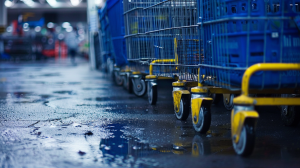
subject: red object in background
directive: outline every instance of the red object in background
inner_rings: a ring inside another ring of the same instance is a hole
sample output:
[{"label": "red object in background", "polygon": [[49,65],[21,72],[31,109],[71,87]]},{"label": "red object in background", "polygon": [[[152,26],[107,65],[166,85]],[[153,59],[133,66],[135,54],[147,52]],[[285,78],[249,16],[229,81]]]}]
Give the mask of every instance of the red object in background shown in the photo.
[{"label": "red object in background", "polygon": [[67,58],[68,52],[66,44],[63,42],[56,41],[55,43],[55,47],[54,49],[50,49],[46,50],[44,49],[42,52],[43,55],[48,57],[52,57],[59,58],[59,53],[62,59],[63,58]]},{"label": "red object in background", "polygon": [[43,55],[49,57],[54,57],[55,55],[55,50],[53,49],[45,50],[45,48],[42,52]]},{"label": "red object in background", "polygon": [[59,58],[59,51],[60,45],[59,41],[56,41],[55,44],[55,58]]},{"label": "red object in background", "polygon": [[68,52],[68,50],[66,44],[63,42],[62,41],[60,46],[61,48],[61,58],[67,58]]},{"label": "red object in background", "polygon": [[19,25],[18,21],[16,20],[15,19],[12,23],[13,31],[13,35],[16,35],[23,36],[23,25]]}]

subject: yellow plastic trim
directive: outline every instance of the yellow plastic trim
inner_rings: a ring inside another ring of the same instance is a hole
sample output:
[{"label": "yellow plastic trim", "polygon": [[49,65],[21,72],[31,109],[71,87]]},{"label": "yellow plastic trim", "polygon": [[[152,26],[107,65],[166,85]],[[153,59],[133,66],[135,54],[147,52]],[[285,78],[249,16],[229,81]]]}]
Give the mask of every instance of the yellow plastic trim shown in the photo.
[{"label": "yellow plastic trim", "polygon": [[253,98],[243,95],[241,95],[233,100],[233,103],[235,104],[248,105],[263,106],[267,105],[272,106],[289,105],[292,106],[300,105],[300,98],[286,98],[288,97],[282,98],[281,97],[279,98],[274,97],[270,98]]},{"label": "yellow plastic trim", "polygon": [[160,80],[173,79],[175,78],[169,77],[158,76],[157,79]]},{"label": "yellow plastic trim", "polygon": [[187,84],[184,86],[189,87],[194,87],[198,86],[198,82],[194,81],[190,81],[185,83]]},{"label": "yellow plastic trim", "polygon": [[143,74],[141,72],[137,71],[131,73],[134,75]]},{"label": "yellow plastic trim", "polygon": [[178,60],[177,47],[177,40],[178,39],[174,38],[174,47],[175,59],[175,63],[178,64]]},{"label": "yellow plastic trim", "polygon": [[149,79],[156,79],[158,77],[155,75],[148,75],[144,78]]},{"label": "yellow plastic trim", "polygon": [[203,86],[200,82],[200,68],[198,68],[198,87],[203,87]]},{"label": "yellow plastic trim", "polygon": [[235,104],[246,105],[253,105],[255,104],[255,100],[254,99],[244,95],[240,95],[242,96],[239,96],[233,99],[233,103]]},{"label": "yellow plastic trim", "polygon": [[197,86],[198,83],[194,81],[176,81],[178,82],[174,82],[173,81],[172,86],[181,86],[192,87]]},{"label": "yellow plastic trim", "polygon": [[157,59],[159,60],[155,60],[150,63],[149,69],[150,75],[153,75],[153,64],[158,63],[170,63],[168,62],[173,63],[175,63],[176,60],[174,59]]},{"label": "yellow plastic trim", "polygon": [[[213,99],[209,97],[200,97],[202,98],[197,98],[191,99],[191,107],[192,115],[192,119],[195,125],[196,124],[198,123],[199,113],[201,107],[204,101],[207,101],[209,104],[210,106],[212,103]],[[197,120],[195,122],[194,118],[196,115]]]},{"label": "yellow plastic trim", "polygon": [[177,81],[178,82],[174,82],[173,81],[172,86],[175,86],[180,87],[185,86],[185,82],[181,82]]},{"label": "yellow plastic trim", "polygon": [[234,116],[234,110],[232,110],[231,119],[231,127],[232,137],[235,143],[238,143],[242,129],[244,125],[245,120],[248,118],[252,118],[257,120],[259,118],[259,114],[255,111],[241,111],[237,112]]},{"label": "yellow plastic trim", "polygon": [[260,71],[281,71],[296,70],[300,70],[300,64],[284,63],[260,63],[262,64],[257,64],[253,65],[246,70],[243,76],[242,83],[242,94],[246,96],[248,96],[249,92],[249,82],[251,77],[255,72]]},{"label": "yellow plastic trim", "polygon": [[180,108],[180,104],[181,98],[183,94],[189,94],[191,93],[187,90],[177,90],[179,91],[174,91],[172,92],[173,96],[173,103],[175,112],[178,113]]},{"label": "yellow plastic trim", "polygon": [[172,150],[173,153],[179,155],[184,154],[184,151],[182,150]]},{"label": "yellow plastic trim", "polygon": [[194,93],[207,93],[208,91],[208,89],[204,87],[198,87],[200,86],[191,88],[191,92]]}]

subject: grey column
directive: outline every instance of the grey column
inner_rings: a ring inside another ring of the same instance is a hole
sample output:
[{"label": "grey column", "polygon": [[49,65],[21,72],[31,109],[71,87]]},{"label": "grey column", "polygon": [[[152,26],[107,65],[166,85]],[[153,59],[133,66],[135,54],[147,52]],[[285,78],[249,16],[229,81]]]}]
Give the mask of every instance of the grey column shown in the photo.
[{"label": "grey column", "polygon": [[6,6],[4,4],[5,0],[0,0],[0,56],[3,53],[4,49],[3,42],[1,38],[1,34],[7,29],[5,29],[7,24],[7,15]]},{"label": "grey column", "polygon": [[6,27],[7,23],[7,13],[6,6],[4,4],[5,0],[0,0],[0,27]]}]

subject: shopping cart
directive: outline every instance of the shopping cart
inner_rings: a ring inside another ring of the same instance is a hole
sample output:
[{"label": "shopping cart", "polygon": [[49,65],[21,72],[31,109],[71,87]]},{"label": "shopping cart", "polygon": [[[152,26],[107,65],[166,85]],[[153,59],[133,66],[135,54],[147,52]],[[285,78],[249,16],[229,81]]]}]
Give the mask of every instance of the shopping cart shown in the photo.
[{"label": "shopping cart", "polygon": [[117,85],[123,85],[123,80],[120,76],[120,71],[126,68],[127,62],[126,50],[125,37],[124,39],[125,32],[123,16],[123,5],[121,0],[108,0],[103,7],[99,10],[100,22],[101,26],[100,33],[101,34],[100,38],[102,49],[100,61],[103,62],[103,69],[106,69],[113,78]]},{"label": "shopping cart", "polygon": [[[197,62],[192,61],[199,60],[198,47],[199,40],[197,31],[197,22],[196,13],[197,9],[196,5],[196,1],[191,0],[185,1],[166,1],[150,0],[146,1],[136,0],[131,0],[129,1],[124,1],[124,13],[126,29],[126,38],[128,61],[136,66],[136,71],[145,74],[150,74],[146,76],[147,85],[148,99],[150,104],[156,104],[157,98],[157,80],[166,79],[173,79],[188,80],[186,79],[197,81]],[[192,65],[195,67],[187,66],[188,62],[195,65]],[[187,64],[181,67],[179,64]],[[195,81],[193,86],[196,86]]]},{"label": "shopping cart", "polygon": [[[177,118],[183,120],[189,116],[189,107],[191,106],[193,125],[196,131],[203,133],[208,131],[211,121],[210,107],[213,100],[209,94],[223,94],[225,104],[227,109],[232,109],[232,136],[234,148],[237,154],[245,156],[251,154],[254,147],[256,122],[259,116],[253,106],[271,105],[282,106],[282,117],[286,125],[295,125],[299,120],[297,111],[300,104],[299,94],[300,72],[300,56],[298,52],[300,48],[299,25],[300,0],[271,0],[267,1],[245,0],[200,0],[196,1],[190,0],[172,0],[160,1],[156,0],[140,1],[126,1],[127,5],[139,4],[128,11],[134,13],[132,19],[126,22],[130,25],[134,21],[142,20],[142,24],[138,22],[134,25],[142,25],[142,30],[126,37],[135,37],[136,43],[142,42],[148,45],[144,60],[149,62],[149,73],[146,77],[148,84],[148,95],[150,104],[155,104],[157,96],[157,79],[164,77],[179,78],[178,82],[173,82],[173,92],[174,110]],[[136,61],[139,62],[143,60],[138,47]],[[255,97],[259,94],[271,94],[275,97]],[[274,96],[282,94],[281,98]],[[135,19],[138,15],[141,19]],[[239,93],[242,96],[236,97]]]},{"label": "shopping cart", "polygon": [[[206,95],[209,93],[216,93],[233,95],[241,93],[240,97],[229,96],[233,101],[234,106],[231,117],[232,133],[232,138],[233,146],[237,154],[244,156],[251,154],[254,147],[256,122],[259,116],[257,112],[254,110],[254,106],[283,106],[283,119],[287,125],[292,125],[299,121],[298,115],[294,115],[300,104],[300,99],[295,97],[299,94],[300,74],[300,56],[298,52],[300,48],[300,43],[299,28],[297,25],[297,19],[300,15],[299,10],[300,1],[296,0],[275,0],[263,1],[249,0],[245,1],[235,0],[198,0],[199,14],[199,27],[200,39],[204,42],[200,44],[201,51],[200,54],[204,59],[200,61],[199,67],[199,82],[198,87],[191,88],[192,96],[191,105],[194,128],[200,132],[205,132],[209,126],[210,122],[210,103],[212,100]],[[280,97],[255,97],[259,94],[289,94],[289,96],[283,95]]]}]

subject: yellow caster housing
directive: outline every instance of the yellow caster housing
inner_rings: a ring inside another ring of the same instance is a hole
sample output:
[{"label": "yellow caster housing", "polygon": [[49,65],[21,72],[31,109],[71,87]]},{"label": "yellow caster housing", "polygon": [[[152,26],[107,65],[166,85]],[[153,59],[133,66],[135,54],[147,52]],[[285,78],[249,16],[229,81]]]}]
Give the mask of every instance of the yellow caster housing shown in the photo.
[{"label": "yellow caster housing", "polygon": [[172,94],[173,98],[174,112],[177,119],[180,120],[185,120],[188,118],[190,111],[190,93],[189,88],[194,86],[197,85],[197,82],[190,82],[182,81],[172,82],[173,90]]},{"label": "yellow caster housing", "polygon": [[120,75],[120,68],[115,66],[114,68],[113,79],[116,85],[121,86],[123,85],[123,79]]},{"label": "yellow caster housing", "polygon": [[200,83],[199,86],[191,89],[191,105],[192,119],[194,130],[201,133],[205,133],[209,130],[211,122],[211,105],[213,101],[213,99],[212,98],[208,96],[208,89],[204,87],[200,86],[202,85]]},{"label": "yellow caster housing", "polygon": [[146,76],[147,88],[147,92],[149,104],[154,105],[156,104],[158,95],[157,94],[157,77],[154,75],[148,75]]},{"label": "yellow caster housing", "polygon": [[[259,117],[258,113],[254,110],[254,106],[300,106],[300,98],[282,97],[256,97],[254,98],[249,96],[249,84],[251,76],[256,72],[261,71],[279,71],[296,70],[300,70],[300,64],[271,63],[262,63],[260,64],[256,64],[248,68],[245,72],[243,76],[242,83],[242,94],[238,97],[233,99],[234,107],[231,116],[231,123],[232,141],[235,152],[239,155],[243,156],[247,156],[251,154],[254,148],[255,140],[255,128],[257,120]],[[279,89],[275,92],[282,92]],[[274,93],[274,90],[269,92]]]}]

